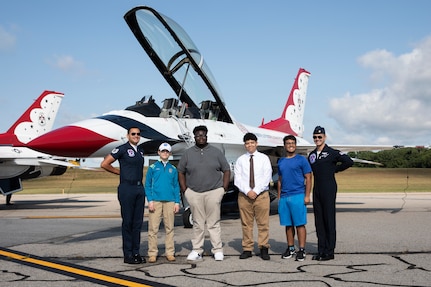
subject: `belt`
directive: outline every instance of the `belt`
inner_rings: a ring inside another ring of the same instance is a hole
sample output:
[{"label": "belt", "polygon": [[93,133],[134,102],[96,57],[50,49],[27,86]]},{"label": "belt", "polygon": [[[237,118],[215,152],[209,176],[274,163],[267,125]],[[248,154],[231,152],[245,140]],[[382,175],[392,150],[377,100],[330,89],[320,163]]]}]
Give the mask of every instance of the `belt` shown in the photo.
[{"label": "belt", "polygon": [[[258,194],[256,198],[263,194],[264,194],[270,190],[266,190],[264,191],[263,191],[259,194]],[[238,193],[241,194],[246,197],[247,197],[247,195],[241,192]]]},{"label": "belt", "polygon": [[258,197],[263,194],[269,191],[267,190],[262,191],[259,195],[258,193],[257,197]]},{"label": "belt", "polygon": [[141,186],[142,184],[142,182],[140,181],[124,180],[123,180],[119,183],[126,183],[132,185]]}]

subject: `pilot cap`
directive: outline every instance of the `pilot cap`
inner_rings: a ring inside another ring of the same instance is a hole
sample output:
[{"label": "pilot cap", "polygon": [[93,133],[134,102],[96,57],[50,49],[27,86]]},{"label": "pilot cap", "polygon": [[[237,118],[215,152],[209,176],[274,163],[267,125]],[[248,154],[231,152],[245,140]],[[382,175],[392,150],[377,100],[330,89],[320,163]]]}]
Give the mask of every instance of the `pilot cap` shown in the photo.
[{"label": "pilot cap", "polygon": [[325,134],[325,130],[324,128],[320,126],[316,126],[314,130],[313,134]]},{"label": "pilot cap", "polygon": [[171,145],[167,143],[162,143],[159,147],[159,151],[167,150],[167,151],[171,152]]}]

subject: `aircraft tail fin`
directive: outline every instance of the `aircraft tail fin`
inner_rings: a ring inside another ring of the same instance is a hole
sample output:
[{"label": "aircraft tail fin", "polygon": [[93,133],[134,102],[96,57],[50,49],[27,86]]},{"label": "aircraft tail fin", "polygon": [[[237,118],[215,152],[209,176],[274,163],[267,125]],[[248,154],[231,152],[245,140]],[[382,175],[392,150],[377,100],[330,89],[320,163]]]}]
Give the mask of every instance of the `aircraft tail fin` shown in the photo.
[{"label": "aircraft tail fin", "polygon": [[0,136],[2,144],[10,144],[14,145],[26,143],[39,136],[51,130],[62,100],[65,94],[52,91],[44,91],[34,102],[21,116],[8,130],[6,133]]},{"label": "aircraft tail fin", "polygon": [[300,68],[296,77],[288,98],[282,114],[280,118],[271,121],[267,123],[263,123],[258,127],[278,131],[296,136],[302,137],[304,128],[303,124],[304,110],[309,77],[311,74],[303,68]]}]

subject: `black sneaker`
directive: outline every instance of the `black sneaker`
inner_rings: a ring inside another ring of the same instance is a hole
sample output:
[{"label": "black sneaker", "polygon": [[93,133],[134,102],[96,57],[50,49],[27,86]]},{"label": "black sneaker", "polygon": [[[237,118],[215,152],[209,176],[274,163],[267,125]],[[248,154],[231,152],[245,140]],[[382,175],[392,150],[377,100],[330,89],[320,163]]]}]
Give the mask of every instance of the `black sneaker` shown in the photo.
[{"label": "black sneaker", "polygon": [[294,249],[287,248],[285,252],[283,253],[281,257],[283,258],[281,259],[286,259],[290,258],[297,253],[295,251]]},{"label": "black sneaker", "polygon": [[306,257],[305,250],[301,249],[297,252],[296,257],[296,261],[304,261],[305,257]]}]

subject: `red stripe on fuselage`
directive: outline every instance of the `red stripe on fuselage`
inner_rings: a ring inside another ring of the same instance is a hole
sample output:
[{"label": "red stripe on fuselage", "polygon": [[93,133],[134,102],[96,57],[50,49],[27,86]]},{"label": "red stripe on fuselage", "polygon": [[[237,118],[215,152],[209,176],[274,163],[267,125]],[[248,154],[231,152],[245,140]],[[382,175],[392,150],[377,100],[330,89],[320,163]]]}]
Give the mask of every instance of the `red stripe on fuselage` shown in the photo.
[{"label": "red stripe on fuselage", "polygon": [[36,138],[27,144],[27,146],[38,151],[53,155],[69,157],[90,157],[95,152],[104,146],[116,140],[104,136],[87,129],[75,126],[66,126],[61,128],[54,130]]}]

